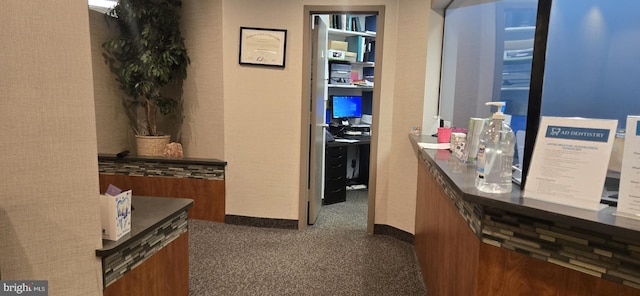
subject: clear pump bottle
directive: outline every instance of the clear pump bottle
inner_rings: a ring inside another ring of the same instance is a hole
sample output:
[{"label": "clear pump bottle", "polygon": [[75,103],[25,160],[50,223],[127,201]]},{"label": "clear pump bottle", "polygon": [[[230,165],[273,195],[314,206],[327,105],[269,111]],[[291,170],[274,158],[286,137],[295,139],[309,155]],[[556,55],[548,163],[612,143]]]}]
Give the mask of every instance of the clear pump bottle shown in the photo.
[{"label": "clear pump bottle", "polygon": [[515,143],[515,137],[513,132],[509,125],[504,122],[505,116],[501,111],[503,106],[505,106],[505,102],[487,102],[486,105],[498,107],[498,111],[492,115],[492,117],[488,124],[484,127],[480,135],[477,159],[475,186],[478,190],[489,193],[509,193],[512,189],[512,167]]}]

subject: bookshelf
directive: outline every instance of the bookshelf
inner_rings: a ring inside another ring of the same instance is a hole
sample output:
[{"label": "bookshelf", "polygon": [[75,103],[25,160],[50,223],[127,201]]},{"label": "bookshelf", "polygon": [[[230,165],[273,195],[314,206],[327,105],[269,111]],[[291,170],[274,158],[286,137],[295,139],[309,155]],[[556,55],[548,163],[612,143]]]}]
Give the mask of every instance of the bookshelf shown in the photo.
[{"label": "bookshelf", "polygon": [[[331,81],[328,85],[329,95],[333,95],[332,90],[351,90],[372,91],[373,87],[373,69],[375,66],[375,44],[376,34],[375,29],[376,19],[376,15],[356,15],[341,14],[336,15],[329,15],[328,20],[329,26],[327,36],[329,47],[333,41],[347,42],[347,52],[351,52],[356,54],[355,58],[345,58],[349,65],[351,74],[349,75],[350,83],[332,84]],[[334,60],[329,60],[330,63],[337,62]],[[331,66],[329,66],[330,72],[331,74]],[[361,93],[352,93],[358,95]]]},{"label": "bookshelf", "polygon": [[[371,119],[373,112],[373,84],[374,54],[365,46],[370,45],[375,49],[376,32],[369,27],[365,26],[367,17],[372,20],[371,16],[363,15],[326,15],[322,17],[327,25],[326,35],[318,38],[326,38],[327,56],[332,58],[327,61],[328,82],[325,82],[326,91],[325,102],[325,119],[330,131],[334,136],[343,137],[347,135],[344,121],[348,121],[350,126],[361,125],[363,136],[365,130],[369,137],[371,133]],[[355,144],[347,144],[336,141],[332,147],[327,143],[325,155],[324,203],[327,204],[344,200],[347,181],[366,184],[368,180],[369,154],[369,140],[365,139]],[[361,97],[360,106],[362,115],[346,118],[333,117],[332,102],[338,96]],[[336,19],[340,19],[342,24],[347,23],[351,26],[336,26]],[[370,81],[365,81],[365,75]]]},{"label": "bookshelf", "polygon": [[373,86],[354,85],[352,84],[348,85],[330,84],[329,83],[328,88],[345,89],[365,89],[372,90],[373,88]]},{"label": "bookshelf", "polygon": [[363,32],[353,31],[342,30],[342,29],[329,28],[328,31],[330,35],[341,37],[355,36],[359,36],[375,38],[376,36],[376,32],[366,31]]}]

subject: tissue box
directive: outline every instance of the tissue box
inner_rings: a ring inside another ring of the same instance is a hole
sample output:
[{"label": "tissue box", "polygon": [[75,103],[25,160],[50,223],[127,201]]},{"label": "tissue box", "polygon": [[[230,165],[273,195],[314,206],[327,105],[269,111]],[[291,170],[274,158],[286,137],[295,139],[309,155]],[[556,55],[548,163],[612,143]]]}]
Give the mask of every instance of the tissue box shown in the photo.
[{"label": "tissue box", "polygon": [[131,228],[131,206],[132,192],[129,190],[114,196],[106,195],[101,195],[100,198],[101,214],[102,236],[103,239],[112,240],[114,241],[119,239],[126,234],[130,232]]}]

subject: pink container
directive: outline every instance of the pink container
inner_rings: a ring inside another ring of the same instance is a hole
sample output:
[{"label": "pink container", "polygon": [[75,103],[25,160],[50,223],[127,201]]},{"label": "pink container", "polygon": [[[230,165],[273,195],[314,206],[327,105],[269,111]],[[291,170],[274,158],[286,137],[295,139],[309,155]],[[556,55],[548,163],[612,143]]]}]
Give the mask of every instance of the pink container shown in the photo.
[{"label": "pink container", "polygon": [[437,131],[437,139],[438,143],[448,143],[451,141],[450,140],[452,129],[450,128],[439,127]]}]

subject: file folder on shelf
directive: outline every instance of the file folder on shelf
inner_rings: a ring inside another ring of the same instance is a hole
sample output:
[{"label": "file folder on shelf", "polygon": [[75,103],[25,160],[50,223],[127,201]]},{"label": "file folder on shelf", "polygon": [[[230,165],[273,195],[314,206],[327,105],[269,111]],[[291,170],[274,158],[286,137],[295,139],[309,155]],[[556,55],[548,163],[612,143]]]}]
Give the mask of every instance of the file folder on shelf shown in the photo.
[{"label": "file folder on shelf", "polygon": [[363,62],[364,57],[365,45],[365,39],[361,36],[350,36],[346,38],[346,40],[348,44],[348,50],[349,52],[353,52],[357,54],[356,61],[361,62]]},{"label": "file folder on shelf", "polygon": [[376,19],[377,19],[376,15],[371,15],[373,16],[369,16],[365,17],[365,31],[372,32],[376,32]]}]

